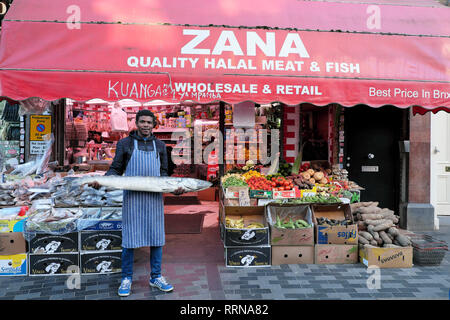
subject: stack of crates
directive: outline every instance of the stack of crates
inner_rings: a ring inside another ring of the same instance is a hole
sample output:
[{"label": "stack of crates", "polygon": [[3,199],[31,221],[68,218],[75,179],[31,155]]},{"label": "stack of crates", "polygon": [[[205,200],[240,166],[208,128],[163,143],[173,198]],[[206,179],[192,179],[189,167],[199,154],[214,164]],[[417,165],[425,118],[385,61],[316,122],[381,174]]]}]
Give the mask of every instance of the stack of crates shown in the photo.
[{"label": "stack of crates", "polygon": [[[105,274],[122,272],[121,271],[122,237],[122,220],[99,220],[99,221],[84,229],[79,232],[80,267],[82,274]],[[101,209],[103,214],[106,211],[121,210],[117,208],[110,208],[106,207]]]},{"label": "stack of crates", "polygon": [[[269,224],[270,229],[272,252],[272,265],[291,264],[314,264],[314,217],[311,209],[309,205],[301,204],[282,205],[278,204],[268,204],[266,207],[266,218]],[[304,221],[309,225],[293,228],[294,229],[277,227],[277,221],[281,222],[296,221]]]},{"label": "stack of crates", "polygon": [[[264,206],[251,206],[227,205],[226,193],[222,191],[220,197],[221,200],[219,209],[221,238],[224,245],[224,253],[225,263],[227,267],[266,267],[271,265],[271,248],[269,240],[269,229],[264,216]],[[231,227],[227,222],[227,218],[236,221],[243,219],[240,227]],[[245,228],[253,223],[259,223],[263,227],[253,228]]]},{"label": "stack of crates", "polygon": [[[316,222],[316,227],[315,264],[353,264],[358,262],[358,231],[357,224],[354,223],[350,204],[313,204],[312,208]],[[345,225],[335,225],[323,224],[317,223],[321,218],[338,221],[347,220],[349,223]]]}]

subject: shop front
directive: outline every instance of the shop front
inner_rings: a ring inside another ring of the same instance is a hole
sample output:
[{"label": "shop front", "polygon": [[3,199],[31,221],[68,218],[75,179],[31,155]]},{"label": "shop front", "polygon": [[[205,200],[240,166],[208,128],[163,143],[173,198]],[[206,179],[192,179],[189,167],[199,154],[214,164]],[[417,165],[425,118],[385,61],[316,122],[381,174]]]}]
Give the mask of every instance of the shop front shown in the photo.
[{"label": "shop front", "polygon": [[[43,172],[49,169],[58,176],[102,173],[111,165],[117,142],[133,130],[135,115],[141,109],[151,109],[159,120],[153,134],[166,143],[169,156],[169,175],[212,181],[217,191],[203,191],[178,198],[188,204],[188,196],[218,202],[227,265],[270,264],[272,258],[290,246],[306,245],[304,262],[344,263],[358,259],[357,243],[333,239],[319,243],[317,226],[332,219],[343,224],[335,227],[336,235],[343,233],[339,228],[358,224],[359,231],[365,232],[368,226],[360,215],[384,213],[392,223],[384,229],[385,245],[396,240],[395,230],[388,237],[387,229],[397,226],[410,230],[429,228],[429,216],[434,222],[434,212],[423,186],[429,185],[429,134],[428,111],[450,110],[449,60],[448,10],[429,7],[390,11],[380,18],[376,12],[385,6],[288,1],[280,5],[280,17],[274,17],[270,2],[263,1],[251,20],[210,3],[210,18],[185,16],[182,2],[155,9],[143,4],[141,8],[121,8],[113,1],[81,1],[77,6],[62,1],[59,5],[16,0],[3,21],[0,54],[0,96],[23,107],[23,133],[16,147],[19,155],[23,147],[23,162],[36,161]],[[71,198],[56,188],[52,190],[53,211],[70,216],[62,209],[77,208],[77,217],[116,221],[120,216],[113,209],[121,206],[120,197],[111,190],[109,196],[78,194]],[[299,207],[300,222],[292,228],[304,230],[303,240],[312,236],[312,243],[296,240],[294,235],[279,235],[293,238],[271,252],[269,247],[278,241],[272,230],[278,218],[292,216],[284,207]],[[327,245],[344,245],[332,252],[351,252],[346,259],[327,260],[320,255]],[[405,14],[418,23],[410,29],[397,18]],[[336,10],[332,20],[311,17],[327,10]],[[375,25],[352,23],[352,14]],[[258,261],[242,261],[242,250],[246,251]],[[47,158],[50,135],[44,133],[53,133],[51,158]],[[45,229],[41,221],[30,219],[32,227]],[[433,27],[425,24],[427,17],[433,17]],[[377,28],[376,19],[387,23]],[[236,244],[246,237],[252,241]],[[298,16],[287,16],[291,9]],[[104,212],[93,209],[110,207]]]}]

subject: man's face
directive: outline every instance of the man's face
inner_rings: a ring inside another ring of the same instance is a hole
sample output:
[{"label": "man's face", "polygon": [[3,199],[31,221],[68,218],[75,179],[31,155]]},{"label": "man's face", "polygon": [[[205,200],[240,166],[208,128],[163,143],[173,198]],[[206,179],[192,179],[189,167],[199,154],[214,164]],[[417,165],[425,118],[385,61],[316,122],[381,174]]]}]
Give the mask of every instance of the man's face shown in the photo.
[{"label": "man's face", "polygon": [[136,126],[138,130],[139,135],[143,137],[147,137],[150,136],[153,128],[153,117],[149,116],[140,116],[138,121],[136,122]]}]

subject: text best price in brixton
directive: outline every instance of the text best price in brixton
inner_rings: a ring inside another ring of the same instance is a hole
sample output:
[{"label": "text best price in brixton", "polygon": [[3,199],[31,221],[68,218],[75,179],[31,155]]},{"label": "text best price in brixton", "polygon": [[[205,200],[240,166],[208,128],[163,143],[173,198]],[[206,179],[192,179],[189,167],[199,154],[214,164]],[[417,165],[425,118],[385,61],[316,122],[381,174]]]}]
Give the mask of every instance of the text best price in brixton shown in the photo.
[{"label": "text best price in brixton", "polygon": [[439,90],[423,90],[420,92],[417,90],[410,90],[402,88],[396,88],[380,89],[373,87],[369,87],[369,97],[390,97],[413,98],[417,98],[420,96],[424,98],[432,98],[437,99],[450,98],[450,92],[441,91]]}]

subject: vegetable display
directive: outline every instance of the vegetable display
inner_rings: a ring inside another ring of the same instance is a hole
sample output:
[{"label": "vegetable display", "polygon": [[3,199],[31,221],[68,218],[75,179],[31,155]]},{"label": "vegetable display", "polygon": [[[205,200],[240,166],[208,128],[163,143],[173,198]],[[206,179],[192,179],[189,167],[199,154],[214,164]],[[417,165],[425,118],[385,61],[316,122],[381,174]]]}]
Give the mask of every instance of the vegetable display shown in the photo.
[{"label": "vegetable display", "polygon": [[276,221],[276,222],[274,226],[277,228],[284,229],[299,229],[308,228],[312,227],[312,225],[301,219],[293,220],[291,216],[288,221],[287,219],[282,220],[277,214]]},{"label": "vegetable display", "polygon": [[233,186],[247,186],[247,183],[241,179],[237,177],[233,176],[228,178],[222,183],[222,184],[224,188],[227,188]]},{"label": "vegetable display", "polygon": [[386,208],[382,208],[378,207],[379,202],[358,202],[350,205],[354,219],[357,222],[359,231],[358,234],[358,242],[362,245],[370,245],[378,247],[406,247],[411,246],[411,242],[410,238],[400,233],[397,228],[399,218],[393,211]]},{"label": "vegetable display", "polygon": [[265,178],[261,177],[253,176],[247,180],[247,183],[248,185],[251,190],[257,190],[272,191],[273,186],[272,183]]},{"label": "vegetable display", "polygon": [[287,179],[283,177],[276,177],[278,178],[273,177],[271,180],[271,184],[273,188],[274,191],[279,191],[292,190],[294,186],[294,183],[290,180]]}]

